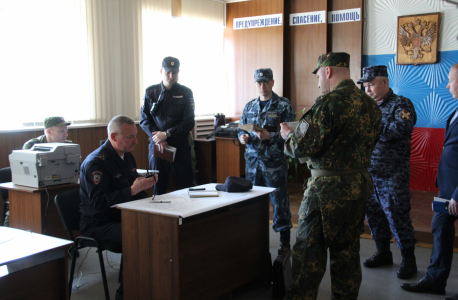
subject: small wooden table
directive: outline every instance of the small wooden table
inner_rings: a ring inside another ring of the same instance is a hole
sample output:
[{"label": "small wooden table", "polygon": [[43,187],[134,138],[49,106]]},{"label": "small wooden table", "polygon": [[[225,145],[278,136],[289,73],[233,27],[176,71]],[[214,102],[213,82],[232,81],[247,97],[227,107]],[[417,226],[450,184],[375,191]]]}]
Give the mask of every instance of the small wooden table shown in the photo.
[{"label": "small wooden table", "polygon": [[19,229],[28,230],[36,233],[40,233],[61,238],[67,238],[68,235],[64,228],[56,207],[54,203],[54,197],[59,193],[75,188],[79,188],[79,183],[74,183],[51,186],[44,188],[36,188],[17,185],[10,183],[0,183],[0,188],[4,189],[8,189],[9,206],[10,214],[10,227]]},{"label": "small wooden table", "polygon": [[[163,203],[150,203],[150,198],[125,203],[118,205],[122,212],[123,258],[124,262],[124,296],[126,300],[133,299],[181,300],[186,299],[213,300],[254,279],[259,278],[269,282],[271,261],[269,250],[269,193],[275,189],[255,186],[249,192],[235,193],[219,192],[219,197],[189,199],[187,189],[155,197],[163,199],[170,195],[182,197],[181,202]],[[207,184],[202,187],[214,188],[215,184]]]},{"label": "small wooden table", "polygon": [[227,138],[215,137],[216,143],[217,182],[223,184],[228,176],[235,176],[239,177],[245,174],[245,160],[244,156],[245,150],[245,145],[239,143],[238,139],[235,139],[235,144],[233,138]]},{"label": "small wooden table", "polygon": [[12,228],[0,226],[0,299],[5,300],[15,300],[19,299],[24,300],[30,299],[37,300],[57,300],[68,299],[68,287],[67,278],[68,274],[67,249],[73,242],[48,236]]}]

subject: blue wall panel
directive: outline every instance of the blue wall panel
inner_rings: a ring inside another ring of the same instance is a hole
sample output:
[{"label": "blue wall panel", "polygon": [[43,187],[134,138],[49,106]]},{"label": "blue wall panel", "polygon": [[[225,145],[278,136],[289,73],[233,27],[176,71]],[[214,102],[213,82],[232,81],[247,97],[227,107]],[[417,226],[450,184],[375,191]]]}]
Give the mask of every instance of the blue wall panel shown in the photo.
[{"label": "blue wall panel", "polygon": [[448,83],[448,75],[451,65],[458,62],[458,51],[444,51],[439,53],[439,58],[438,63],[414,66],[415,65],[396,65],[396,58],[394,54],[382,55],[363,55],[363,67],[375,65],[387,65],[390,82],[390,86],[396,94],[402,95],[410,99],[414,105],[417,113],[417,120],[416,127],[437,128],[445,128],[446,121],[451,114],[458,106],[458,101],[452,97],[446,87]]}]

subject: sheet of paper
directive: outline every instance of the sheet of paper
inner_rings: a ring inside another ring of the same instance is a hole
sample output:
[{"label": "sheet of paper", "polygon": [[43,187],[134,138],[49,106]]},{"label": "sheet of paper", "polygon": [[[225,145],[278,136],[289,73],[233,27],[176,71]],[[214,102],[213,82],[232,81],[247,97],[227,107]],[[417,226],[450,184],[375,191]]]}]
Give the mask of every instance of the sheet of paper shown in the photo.
[{"label": "sheet of paper", "polygon": [[[287,125],[290,127],[294,130],[296,130],[297,127],[299,123],[299,121],[294,121],[292,122],[287,122]],[[306,157],[302,157],[300,158],[299,159],[300,163],[302,164],[306,163],[307,160]]]}]

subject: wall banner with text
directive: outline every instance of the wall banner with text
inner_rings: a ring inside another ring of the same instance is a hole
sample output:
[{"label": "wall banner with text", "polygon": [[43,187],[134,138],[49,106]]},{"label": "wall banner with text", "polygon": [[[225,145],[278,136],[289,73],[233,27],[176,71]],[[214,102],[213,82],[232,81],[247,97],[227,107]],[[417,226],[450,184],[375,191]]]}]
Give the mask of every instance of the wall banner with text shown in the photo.
[{"label": "wall banner with text", "polygon": [[361,17],[360,8],[357,8],[353,9],[341,10],[333,11],[329,11],[328,14],[328,23],[330,24],[337,23],[350,22],[361,21]]},{"label": "wall banner with text", "polygon": [[315,24],[325,23],[326,21],[326,11],[317,11],[313,12],[308,12],[302,13],[290,14],[290,26],[306,25]]},{"label": "wall banner with text", "polygon": [[242,18],[233,18],[233,30],[245,29],[258,28],[266,27],[281,26],[283,25],[282,18],[282,13],[278,14],[250,17]]}]

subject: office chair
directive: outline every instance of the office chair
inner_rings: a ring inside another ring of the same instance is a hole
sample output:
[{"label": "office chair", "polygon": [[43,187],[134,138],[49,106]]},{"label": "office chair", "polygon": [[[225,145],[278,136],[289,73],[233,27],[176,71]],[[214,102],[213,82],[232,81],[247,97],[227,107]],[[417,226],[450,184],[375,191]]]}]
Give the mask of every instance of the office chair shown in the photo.
[{"label": "office chair", "polygon": [[[8,194],[8,190],[4,189],[0,189],[1,194],[1,197],[3,201],[3,212],[1,225],[4,225],[6,214],[8,212],[9,208]],[[0,170],[0,183],[9,182],[13,181],[12,180],[12,176],[11,169],[10,167],[5,167]]]},{"label": "office chair", "polygon": [[[110,300],[108,289],[102,251],[107,250],[116,253],[122,253],[122,248],[120,245],[108,242],[100,241],[91,237],[80,236],[74,239],[73,232],[75,230],[79,230],[79,223],[81,214],[79,210],[80,204],[79,188],[69,190],[56,195],[54,201],[64,226],[70,238],[74,243],[72,247],[72,257],[71,268],[69,278],[69,298],[71,297],[73,278],[75,268],[77,253],[78,250],[88,247],[93,247],[97,248],[105,295],[106,300]],[[122,261],[121,259],[120,276],[122,272]]]}]

